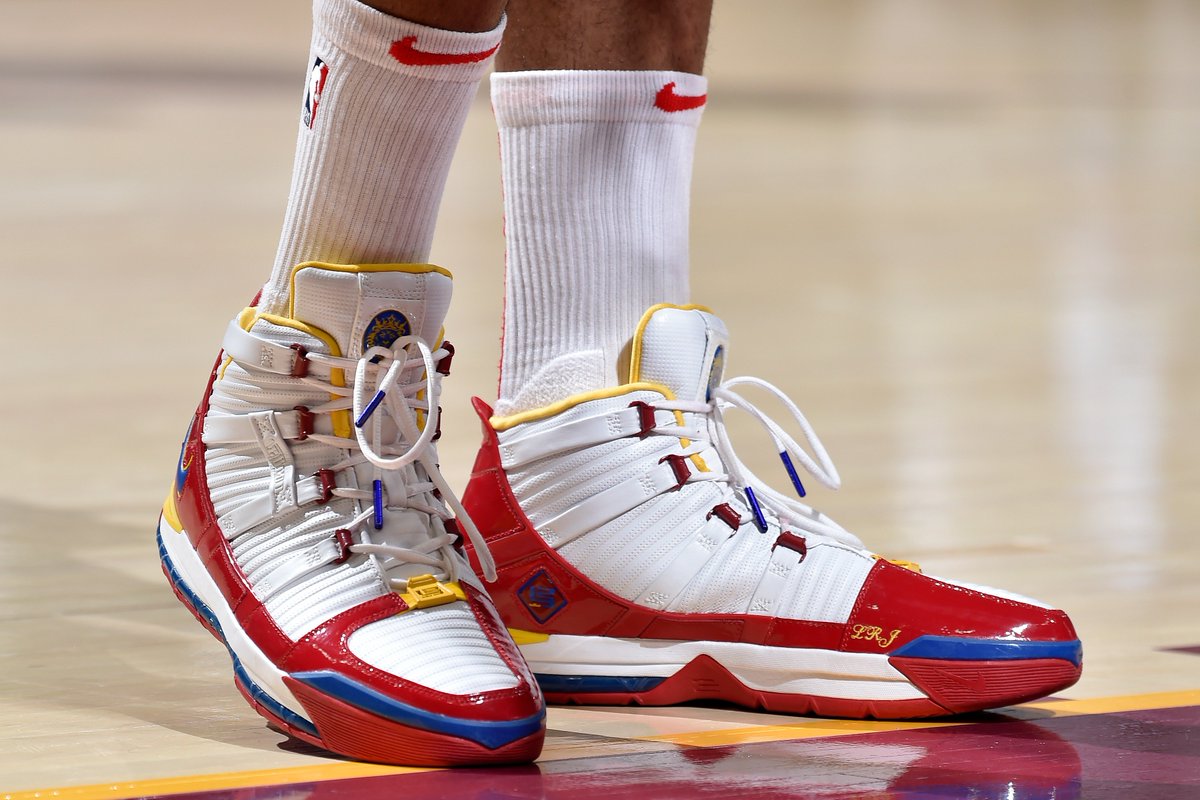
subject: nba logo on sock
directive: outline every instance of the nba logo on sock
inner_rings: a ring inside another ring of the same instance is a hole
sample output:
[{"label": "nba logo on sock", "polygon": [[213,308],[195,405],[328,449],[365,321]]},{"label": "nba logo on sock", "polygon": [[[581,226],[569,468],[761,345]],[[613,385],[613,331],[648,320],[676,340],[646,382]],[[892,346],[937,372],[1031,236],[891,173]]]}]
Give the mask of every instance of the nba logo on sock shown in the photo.
[{"label": "nba logo on sock", "polygon": [[328,76],[328,66],[318,56],[314,62],[308,77],[307,87],[303,110],[303,123],[309,130],[313,127],[322,92]]}]

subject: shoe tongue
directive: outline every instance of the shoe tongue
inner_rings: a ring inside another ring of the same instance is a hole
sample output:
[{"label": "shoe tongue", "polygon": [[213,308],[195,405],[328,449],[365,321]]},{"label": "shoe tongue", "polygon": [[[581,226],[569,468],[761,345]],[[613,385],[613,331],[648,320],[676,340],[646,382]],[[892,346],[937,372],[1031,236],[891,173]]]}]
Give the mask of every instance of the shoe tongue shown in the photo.
[{"label": "shoe tongue", "polygon": [[[418,335],[432,347],[441,339],[442,324],[451,299],[452,280],[447,272],[429,264],[341,265],[311,263],[299,265],[293,273],[292,317],[332,336],[342,356],[357,360],[371,346],[391,347],[401,335]],[[385,512],[383,530],[371,530],[372,541],[403,547],[417,547],[430,539],[430,518],[425,512]],[[414,466],[397,471],[385,470],[381,478],[388,497],[403,497]],[[429,565],[400,563],[388,568],[389,577],[396,578],[431,572]],[[369,487],[377,474],[369,462],[354,467],[359,486]],[[381,436],[383,442],[391,442],[397,435],[395,422],[385,415]]]},{"label": "shoe tongue", "polygon": [[630,380],[656,383],[666,386],[681,400],[707,401],[713,388],[722,381],[728,335],[724,322],[704,307],[663,305],[653,307],[643,316],[632,346]]},{"label": "shoe tongue", "polygon": [[416,334],[432,346],[440,340],[442,324],[450,303],[452,283],[449,273],[429,264],[341,265],[310,263],[298,266],[293,274],[292,317],[322,330],[335,338],[342,356],[357,359],[371,346],[390,347],[399,336]]}]

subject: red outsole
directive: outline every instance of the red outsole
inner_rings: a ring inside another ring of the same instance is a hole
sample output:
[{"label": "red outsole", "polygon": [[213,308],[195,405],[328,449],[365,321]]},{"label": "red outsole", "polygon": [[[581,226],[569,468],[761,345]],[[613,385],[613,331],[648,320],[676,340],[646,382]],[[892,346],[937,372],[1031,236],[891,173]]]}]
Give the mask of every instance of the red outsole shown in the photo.
[{"label": "red outsole", "polygon": [[[441,767],[529,763],[537,758],[543,747],[544,730],[492,750],[469,740],[404,725],[357,708],[320,692],[285,675],[284,681],[309,714],[320,735],[315,736],[288,723],[256,700],[235,675],[234,684],[247,703],[273,726],[290,736],[336,754],[359,760],[398,765],[422,767]],[[164,565],[163,571],[175,595],[203,627],[225,645],[225,639],[197,610],[175,583]]]},{"label": "red outsole", "polygon": [[891,657],[889,662],[922,691],[940,705],[953,713],[961,713],[1022,703],[1059,691],[1074,684],[1080,677],[1081,667],[1065,660],[1048,658],[1016,660],[963,661],[902,657]]},{"label": "red outsole", "polygon": [[[1050,694],[1074,684],[1081,670],[1068,662],[1055,659],[997,662],[938,661],[923,659],[891,659],[896,666],[930,697],[902,700],[862,700],[756,690],[748,687],[710,656],[699,656],[651,690],[643,692],[545,692],[546,700],[552,704],[665,706],[697,701],[719,701],[776,713],[890,720],[946,716],[1014,704]],[[972,681],[980,674],[985,675],[985,690],[974,693],[953,691],[951,687],[963,688],[961,675]],[[957,682],[951,675],[961,676]]]},{"label": "red outsole", "polygon": [[526,763],[537,758],[543,746],[544,728],[535,733],[495,749],[491,749],[467,739],[405,725],[368,712],[318,691],[312,687],[285,675],[284,681],[309,714],[321,735],[320,741],[300,733],[297,737],[355,759],[382,763],[437,767],[508,764]]}]

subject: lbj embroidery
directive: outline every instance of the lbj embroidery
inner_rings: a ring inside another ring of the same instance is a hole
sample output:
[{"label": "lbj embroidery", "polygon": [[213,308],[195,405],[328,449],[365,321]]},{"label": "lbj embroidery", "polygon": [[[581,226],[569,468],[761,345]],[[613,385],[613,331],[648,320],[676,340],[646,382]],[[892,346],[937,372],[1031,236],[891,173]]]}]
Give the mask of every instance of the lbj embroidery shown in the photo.
[{"label": "lbj embroidery", "polygon": [[853,639],[873,641],[882,648],[887,648],[895,641],[901,631],[898,629],[891,630],[890,634],[885,635],[882,628],[875,626],[871,626],[859,624],[853,626],[850,638]]}]

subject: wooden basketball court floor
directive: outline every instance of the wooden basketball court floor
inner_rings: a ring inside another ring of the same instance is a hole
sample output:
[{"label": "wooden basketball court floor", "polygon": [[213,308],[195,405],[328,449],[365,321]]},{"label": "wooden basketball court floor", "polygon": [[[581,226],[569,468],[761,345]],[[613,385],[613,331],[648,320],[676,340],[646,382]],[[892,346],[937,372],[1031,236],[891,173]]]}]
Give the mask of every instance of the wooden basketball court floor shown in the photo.
[{"label": "wooden basketball court floor", "polygon": [[[7,0],[0,9],[0,239],[3,243],[2,323],[9,338],[0,417],[0,796],[11,798],[119,798],[173,794],[213,797],[769,797],[1200,798],[1200,83],[1200,5],[1189,0],[1108,2],[907,0],[719,3],[710,57],[711,99],[701,131],[694,192],[693,295],[725,316],[733,335],[729,370],[777,382],[807,411],[839,465],[846,488],[816,501],[880,552],[922,562],[928,570],[1049,599],[1072,612],[1085,643],[1085,672],[1078,686],[1038,703],[948,722],[870,723],[773,716],[717,707],[550,709],[547,751],[537,766],[505,770],[416,771],[339,761],[272,732],[234,692],[226,655],[175,600],[159,572],[152,531],[182,435],[225,323],[267,274],[282,213],[303,79],[308,19],[304,3]],[[502,262],[496,133],[481,95],[450,180],[434,257],[459,275],[448,329],[460,352],[447,388],[442,463],[461,487],[478,439],[466,399],[494,394]],[[768,447],[747,431],[737,445],[759,471],[771,470]]]}]

